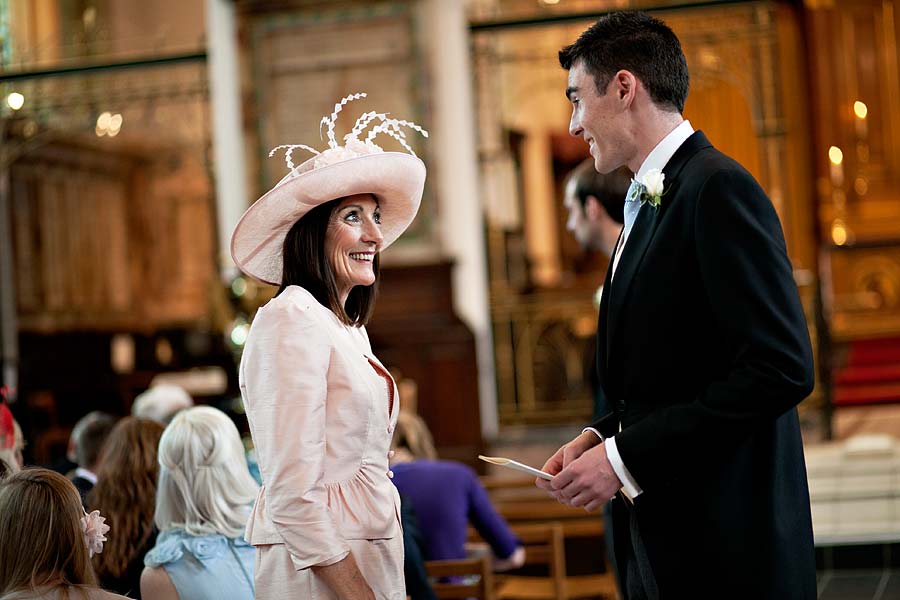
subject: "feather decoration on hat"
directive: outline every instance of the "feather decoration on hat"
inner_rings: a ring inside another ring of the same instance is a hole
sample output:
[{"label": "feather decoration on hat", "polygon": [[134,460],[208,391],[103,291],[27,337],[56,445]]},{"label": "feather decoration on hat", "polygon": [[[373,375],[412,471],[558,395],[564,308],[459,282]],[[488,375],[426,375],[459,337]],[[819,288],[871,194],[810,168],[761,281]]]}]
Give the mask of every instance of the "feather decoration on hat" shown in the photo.
[{"label": "feather decoration on hat", "polygon": [[[358,156],[383,152],[382,148],[374,143],[374,138],[380,133],[387,135],[395,140],[412,155],[417,156],[407,142],[405,133],[401,127],[407,127],[427,138],[428,132],[413,122],[388,118],[388,113],[366,112],[358,118],[350,133],[343,137],[344,146],[338,145],[335,133],[335,125],[338,115],[348,103],[367,97],[367,93],[361,92],[346,96],[340,102],[336,103],[330,116],[324,116],[320,122],[320,137],[322,128],[326,127],[328,148],[321,152],[309,146],[301,144],[281,145],[274,148],[268,153],[271,158],[278,150],[286,149],[285,159],[289,172],[285,179],[291,178],[296,168],[291,155],[295,149],[303,149],[315,155],[314,169]],[[374,120],[379,123],[372,128],[365,139],[359,139],[366,129]]]}]

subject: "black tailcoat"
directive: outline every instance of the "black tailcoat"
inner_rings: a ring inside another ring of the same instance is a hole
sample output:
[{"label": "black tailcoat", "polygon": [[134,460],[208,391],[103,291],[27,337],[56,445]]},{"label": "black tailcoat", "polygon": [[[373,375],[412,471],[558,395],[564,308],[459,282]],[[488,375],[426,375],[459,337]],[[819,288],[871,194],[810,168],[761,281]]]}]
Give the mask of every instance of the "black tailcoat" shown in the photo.
[{"label": "black tailcoat", "polygon": [[[702,132],[695,132],[674,154],[664,169],[666,190],[659,206],[642,205],[612,280],[608,272],[602,298],[598,326],[597,369],[602,390],[614,413],[594,425],[615,437],[622,461],[643,491],[632,506],[617,498],[613,509],[633,515],[662,599],[699,598],[814,599],[817,591],[808,487],[796,405],[812,391],[813,365],[808,331],[777,213],[762,189],[746,170],[712,146]],[[630,535],[617,528],[615,535]]]}]

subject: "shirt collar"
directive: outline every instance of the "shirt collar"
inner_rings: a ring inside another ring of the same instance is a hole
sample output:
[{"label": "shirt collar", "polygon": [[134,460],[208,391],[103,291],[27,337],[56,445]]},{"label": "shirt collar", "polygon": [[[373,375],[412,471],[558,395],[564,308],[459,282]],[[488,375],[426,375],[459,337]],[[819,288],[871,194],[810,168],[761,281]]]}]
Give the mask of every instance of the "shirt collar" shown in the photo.
[{"label": "shirt collar", "polygon": [[77,467],[75,471],[75,475],[82,478],[87,480],[96,486],[97,481],[97,477],[95,473],[81,467]]},{"label": "shirt collar", "polygon": [[662,170],[680,146],[693,134],[694,130],[688,120],[684,120],[658,143],[650,153],[642,164],[635,176],[636,180],[641,181],[641,179],[650,169],[658,169]]}]

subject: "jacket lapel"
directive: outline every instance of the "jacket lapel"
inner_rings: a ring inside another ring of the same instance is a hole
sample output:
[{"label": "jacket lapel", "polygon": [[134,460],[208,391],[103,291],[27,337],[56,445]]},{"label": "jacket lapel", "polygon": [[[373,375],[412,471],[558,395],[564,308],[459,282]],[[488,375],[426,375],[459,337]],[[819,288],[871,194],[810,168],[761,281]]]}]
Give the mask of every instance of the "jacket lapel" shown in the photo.
[{"label": "jacket lapel", "polygon": [[663,169],[666,194],[658,208],[645,203],[640,209],[617,266],[615,276],[611,282],[608,296],[609,306],[606,328],[606,355],[608,358],[611,348],[611,344],[619,318],[624,307],[633,279],[637,273],[659,223],[669,205],[677,200],[677,177],[690,158],[700,150],[711,145],[702,131],[696,131],[681,145]]},{"label": "jacket lapel", "polygon": [[640,209],[617,266],[615,274],[611,282],[607,344],[607,356],[610,349],[610,343],[633,278],[638,269],[658,223],[660,210],[646,203]]},{"label": "jacket lapel", "polygon": [[[598,341],[607,339],[608,321],[611,286],[611,280],[613,268],[613,262],[619,246],[622,242],[622,233],[620,230],[620,234],[614,247],[613,253],[610,257],[606,274],[604,280],[599,307],[597,331]],[[607,348],[605,344],[597,343],[596,356],[596,367],[600,382],[605,381]]]}]

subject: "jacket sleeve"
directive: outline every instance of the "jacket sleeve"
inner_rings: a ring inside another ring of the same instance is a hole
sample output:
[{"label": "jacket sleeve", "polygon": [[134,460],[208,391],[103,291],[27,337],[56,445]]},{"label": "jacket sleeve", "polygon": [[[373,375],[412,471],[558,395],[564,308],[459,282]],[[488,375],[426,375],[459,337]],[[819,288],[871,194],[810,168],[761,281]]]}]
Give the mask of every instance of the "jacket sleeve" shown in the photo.
[{"label": "jacket sleeve", "polygon": [[673,473],[725,454],[798,404],[811,392],[814,381],[810,340],[778,217],[770,201],[752,177],[742,170],[730,169],[713,173],[701,189],[694,216],[695,248],[701,283],[711,311],[711,323],[719,333],[721,348],[716,351],[727,354],[730,366],[724,376],[714,379],[693,401],[662,408],[616,435],[616,444],[623,461],[645,492],[667,480]]},{"label": "jacket sleeve", "polygon": [[469,520],[482,537],[491,547],[494,555],[498,558],[503,559],[509,558],[521,543],[504,519],[493,506],[485,489],[474,472],[466,469],[468,485],[468,514]]},{"label": "jacket sleeve", "polygon": [[327,493],[322,480],[326,447],[326,407],[328,391],[327,377],[332,348],[324,324],[302,306],[290,302],[270,308],[264,318],[256,320],[253,333],[257,336],[256,347],[244,368],[246,392],[249,398],[255,445],[264,484],[267,514],[283,539],[297,569],[337,562],[349,553],[349,546],[340,535],[327,505]]}]

